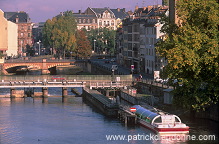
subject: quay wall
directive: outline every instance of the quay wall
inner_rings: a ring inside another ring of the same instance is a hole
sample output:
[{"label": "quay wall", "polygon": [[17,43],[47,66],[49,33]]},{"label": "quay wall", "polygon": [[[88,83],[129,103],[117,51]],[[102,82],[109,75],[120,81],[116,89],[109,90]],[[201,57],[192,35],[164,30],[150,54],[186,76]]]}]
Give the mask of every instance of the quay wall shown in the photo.
[{"label": "quay wall", "polygon": [[89,89],[87,88],[83,88],[82,95],[83,98],[85,98],[85,100],[89,101],[92,105],[98,108],[101,112],[107,116],[113,117],[118,115],[117,114],[119,109],[119,108],[118,104],[115,103],[111,100],[106,97],[96,90]]}]

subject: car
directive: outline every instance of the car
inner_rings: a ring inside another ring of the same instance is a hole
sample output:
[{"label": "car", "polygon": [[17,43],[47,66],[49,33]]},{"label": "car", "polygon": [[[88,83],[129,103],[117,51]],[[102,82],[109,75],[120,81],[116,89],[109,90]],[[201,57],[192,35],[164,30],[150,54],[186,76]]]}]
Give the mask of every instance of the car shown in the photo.
[{"label": "car", "polygon": [[164,82],[163,81],[163,79],[157,78],[156,77],[155,82],[160,83]]},{"label": "car", "polygon": [[112,57],[111,62],[115,62],[115,59],[113,58]]}]

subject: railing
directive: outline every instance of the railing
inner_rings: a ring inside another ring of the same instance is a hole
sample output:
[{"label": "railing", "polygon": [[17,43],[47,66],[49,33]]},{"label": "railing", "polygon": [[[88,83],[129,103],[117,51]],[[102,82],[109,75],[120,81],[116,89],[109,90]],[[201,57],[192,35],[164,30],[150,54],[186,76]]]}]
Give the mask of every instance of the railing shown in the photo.
[{"label": "railing", "polygon": [[[33,81],[43,81],[45,80],[50,81],[54,81],[55,78],[57,82],[58,81],[66,80],[70,81],[86,81],[86,82],[90,81],[95,82],[100,82],[109,81],[113,78],[112,77],[111,75],[37,75],[39,76],[31,75],[27,75],[25,76],[0,76],[0,81]],[[114,78],[119,77],[120,81],[131,82],[132,80],[132,76],[130,75],[114,75]]]},{"label": "railing", "polygon": [[173,86],[169,86],[169,85],[157,82],[156,82],[152,79],[144,79],[140,80],[137,78],[138,79],[134,78],[133,81],[137,82],[141,82],[147,84],[156,86],[164,88],[168,88],[173,89]]},{"label": "railing", "polygon": [[91,88],[120,88],[126,86],[127,83],[125,82],[113,82],[109,81],[101,82],[95,82],[87,81],[89,82],[83,81],[71,81],[67,80],[59,81],[49,81],[43,80],[45,81],[41,81],[37,80],[39,81],[1,81],[0,84],[0,88],[8,88],[25,87],[83,87],[87,86]]}]

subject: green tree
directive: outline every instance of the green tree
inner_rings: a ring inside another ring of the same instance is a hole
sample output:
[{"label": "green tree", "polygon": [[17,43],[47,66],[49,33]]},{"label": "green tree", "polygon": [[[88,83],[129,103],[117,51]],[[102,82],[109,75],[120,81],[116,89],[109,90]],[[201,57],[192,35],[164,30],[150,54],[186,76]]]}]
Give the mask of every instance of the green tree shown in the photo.
[{"label": "green tree", "polygon": [[43,31],[43,42],[45,46],[52,46],[56,50],[58,55],[64,57],[65,59],[66,52],[73,51],[76,45],[76,40],[75,36],[76,28],[76,22],[71,11],[66,11],[61,15],[54,17],[51,21],[50,19],[46,21]]},{"label": "green tree", "polygon": [[219,54],[218,47],[219,35],[218,30],[219,20],[219,5],[216,0],[197,0],[195,1],[181,0],[177,2],[177,13],[181,23],[179,27],[166,21],[162,30],[167,33],[166,39],[158,43],[156,48],[160,56],[164,57],[168,60],[168,64],[164,70],[164,76],[171,78],[181,78],[183,81],[183,86],[178,86],[175,91],[174,103],[182,106],[188,108],[193,108],[196,110],[203,109],[207,106],[213,103],[217,103],[219,95]]},{"label": "green tree", "polygon": [[75,59],[82,58],[86,58],[90,57],[92,49],[91,45],[89,41],[86,36],[86,34],[84,30],[78,30],[76,34],[77,42],[76,40],[77,44],[77,45],[74,51],[74,56],[77,58]]},{"label": "green tree", "polygon": [[91,30],[86,32],[89,40],[93,47],[94,40],[96,40],[95,45],[96,52],[102,52],[106,50],[111,53],[113,53],[115,50],[115,33],[116,35],[115,30],[110,29],[106,28],[101,28],[97,29],[91,29]]}]

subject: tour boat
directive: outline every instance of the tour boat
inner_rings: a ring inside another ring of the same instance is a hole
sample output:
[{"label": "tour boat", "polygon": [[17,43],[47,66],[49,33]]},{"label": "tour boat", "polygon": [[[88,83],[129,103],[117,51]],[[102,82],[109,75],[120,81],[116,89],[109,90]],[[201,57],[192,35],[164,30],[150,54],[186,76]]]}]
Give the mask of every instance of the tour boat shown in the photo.
[{"label": "tour boat", "polygon": [[[141,125],[154,131],[155,132],[162,134],[176,133],[181,134],[185,133],[189,133],[189,128],[186,124],[182,123],[180,118],[179,117],[175,115],[171,115],[162,113],[153,112],[139,105],[135,105],[130,108],[131,112],[135,113],[137,115],[138,121]],[[135,108],[135,112],[134,110]]]}]

